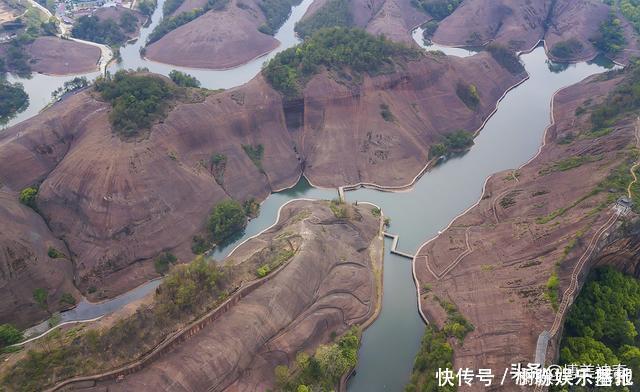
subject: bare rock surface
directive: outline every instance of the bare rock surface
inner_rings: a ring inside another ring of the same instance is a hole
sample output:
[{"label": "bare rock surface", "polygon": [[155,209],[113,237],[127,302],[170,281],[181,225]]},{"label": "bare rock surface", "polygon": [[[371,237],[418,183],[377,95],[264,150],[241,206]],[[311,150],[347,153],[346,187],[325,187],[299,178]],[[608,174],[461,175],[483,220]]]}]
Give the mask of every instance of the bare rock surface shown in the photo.
[{"label": "bare rock surface", "polygon": [[[419,250],[415,260],[415,272],[422,288],[430,285],[431,293],[421,292],[421,308],[426,315],[441,327],[448,316],[435,297],[453,303],[475,328],[461,344],[454,344],[454,367],[505,369],[513,363],[534,361],[537,336],[544,330],[550,330],[557,314],[548,298],[546,284],[554,269],[559,276],[558,303],[569,286],[574,269],[584,254],[587,260],[579,279],[583,281],[589,268],[604,254],[600,245],[592,249],[590,244],[608,240],[606,236],[599,237],[599,229],[608,224],[613,214],[609,190],[590,193],[616,169],[628,170],[634,160],[631,148],[635,146],[635,119],[621,120],[610,133],[597,137],[588,135],[591,126],[588,113],[621,79],[591,78],[559,92],[554,99],[554,123],[546,134],[546,143],[537,157],[516,172],[497,173],[489,179],[482,198],[477,205],[453,222],[449,228]],[[568,158],[583,160],[580,165],[561,171],[556,165]],[[552,338],[547,359],[553,360],[561,333]],[[586,108],[586,112],[578,116],[574,113],[578,107]],[[559,211],[564,211],[554,218],[548,218]],[[559,142],[568,136],[571,142]],[[612,232],[618,225],[608,226]]]},{"label": "bare rock surface", "polygon": [[98,69],[97,65],[101,54],[100,49],[94,46],[69,40],[61,39],[57,37],[38,37],[27,48],[27,52],[31,58],[30,65],[34,72],[56,75],[61,75],[83,73],[94,71]]},{"label": "bare rock surface", "polygon": [[[2,225],[0,232],[0,289],[2,296],[0,303],[0,323],[11,323],[18,326],[28,326],[33,319],[48,317],[51,312],[70,306],[60,302],[63,293],[68,293],[78,298],[79,296],[73,284],[73,266],[67,255],[56,259],[48,257],[49,246],[66,254],[65,244],[53,236],[40,216],[29,208],[19,203],[17,194],[0,188],[0,221]],[[34,297],[34,289],[42,289],[46,295],[46,303],[37,303]]]},{"label": "bare rock surface", "polygon": [[187,340],[141,370],[115,382],[98,383],[98,389],[108,386],[109,391],[185,391],[204,390],[263,391],[274,387],[274,367],[294,363],[297,352],[313,353],[319,344],[330,342],[332,331],[340,335],[353,325],[361,324],[374,314],[377,304],[375,271],[382,267],[382,242],[379,219],[370,214],[370,206],[350,207],[350,219],[337,220],[326,202],[294,201],[283,208],[277,225],[238,248],[226,262],[241,265],[284,236],[290,238],[297,250],[295,254],[281,270],[272,272],[275,276],[243,298],[218,318]]},{"label": "bare rock surface", "polygon": [[[112,297],[157,276],[151,260],[163,251],[171,251],[182,261],[190,260],[192,238],[204,230],[207,216],[215,204],[227,198],[243,201],[252,198],[262,201],[270,192],[295,185],[303,170],[313,184],[330,187],[366,182],[400,186],[409,184],[427,163],[429,147],[448,133],[460,129],[475,130],[494,108],[497,100],[507,89],[525,76],[510,75],[486,53],[465,59],[429,56],[407,64],[403,72],[364,78],[363,85],[349,87],[324,73],[312,78],[304,92],[302,126],[290,129],[285,118],[291,115],[277,92],[260,76],[243,86],[220,93],[211,94],[200,102],[179,104],[145,136],[135,140],[123,140],[112,131],[108,118],[111,106],[96,99],[89,90],[73,95],[37,116],[6,130],[0,136],[0,179],[13,193],[40,182],[38,206],[54,236],[67,242],[74,262],[77,287],[93,299]],[[481,99],[477,110],[470,109],[455,95],[458,81],[476,84]],[[223,179],[216,180],[210,162],[212,155],[219,153],[228,157]],[[244,152],[243,145],[264,146],[260,170]],[[381,115],[382,104],[387,104],[394,118],[387,122]],[[99,288],[95,293],[88,293],[90,287]]]}]

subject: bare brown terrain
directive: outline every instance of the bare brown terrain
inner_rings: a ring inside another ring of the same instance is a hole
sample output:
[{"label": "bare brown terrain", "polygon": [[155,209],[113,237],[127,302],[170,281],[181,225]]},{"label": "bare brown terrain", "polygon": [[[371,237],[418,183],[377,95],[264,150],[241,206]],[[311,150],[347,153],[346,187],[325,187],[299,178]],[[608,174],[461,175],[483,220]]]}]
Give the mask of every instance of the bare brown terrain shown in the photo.
[{"label": "bare brown terrain", "polygon": [[[555,122],[546,133],[546,143],[537,157],[518,170],[495,174],[488,180],[482,198],[476,206],[454,221],[448,229],[420,249],[414,261],[415,272],[422,288],[431,288],[420,292],[421,309],[429,319],[442,326],[447,316],[435,297],[452,302],[475,328],[461,344],[454,344],[454,367],[505,369],[518,362],[533,362],[538,335],[544,330],[553,331],[554,322],[561,327],[564,302],[577,295],[578,289],[570,289],[567,297],[563,297],[565,290],[583,282],[590,267],[596,263],[615,262],[634,272],[637,268],[628,264],[638,257],[625,258],[630,250],[620,250],[628,240],[611,235],[622,224],[611,208],[617,194],[610,193],[611,185],[603,185],[597,193],[591,193],[616,169],[626,174],[636,158],[632,152],[637,142],[635,116],[628,116],[617,123],[609,134],[590,136],[589,112],[620,80],[595,76],[556,94],[553,111]],[[560,313],[558,317],[547,294],[546,282],[555,270],[559,277],[558,300]],[[555,360],[561,333],[556,330],[549,347],[547,361]],[[582,163],[570,169],[559,169],[568,158]],[[577,117],[575,111],[580,106],[587,111]]]},{"label": "bare brown terrain", "polygon": [[95,384],[86,380],[68,387],[94,385],[97,390],[122,391],[170,390],[175,391],[209,390],[213,391],[230,390],[263,391],[273,387],[275,366],[292,364],[299,352],[313,353],[318,345],[330,342],[333,334],[341,335],[354,325],[360,325],[375,315],[380,300],[377,287],[382,267],[382,249],[381,218],[373,215],[369,205],[349,206],[349,218],[337,219],[326,201],[294,201],[283,207],[277,224],[260,235],[242,245],[224,262],[236,269],[248,268],[245,283],[255,279],[255,265],[284,239],[296,250],[294,256],[253,289],[237,299],[230,297],[231,306],[223,306],[224,311],[212,311],[212,321],[205,321],[193,328],[186,339],[168,347],[161,354],[143,362],[134,372],[116,372]]},{"label": "bare brown terrain", "polygon": [[31,58],[30,64],[33,71],[39,73],[59,75],[83,73],[97,70],[97,66],[101,53],[99,48],[87,44],[61,39],[57,37],[38,37],[33,43],[28,46],[28,52]]},{"label": "bare brown terrain", "polygon": [[[50,36],[42,36],[37,38],[31,43],[25,46],[25,51],[30,58],[29,64],[34,72],[53,75],[61,75],[81,73],[85,73],[98,70],[98,62],[100,58],[100,49],[90,45]],[[5,57],[6,44],[0,44],[0,58]],[[9,66],[9,72],[13,71]]]},{"label": "bare brown terrain", "polygon": [[[160,39],[147,47],[146,56],[152,60],[174,65],[199,68],[220,69],[228,68],[240,65],[272,50],[278,46],[279,42],[274,38],[257,30],[266,20],[256,0],[231,0],[222,11],[210,11],[190,22],[170,32]],[[187,7],[196,8],[197,4],[186,1],[176,12],[188,11]]]},{"label": "bare brown terrain", "polygon": [[[242,201],[251,198],[264,199],[269,193],[295,184],[302,172],[315,184],[329,187],[366,182],[400,186],[410,183],[426,164],[430,145],[440,141],[441,135],[460,129],[476,129],[494,108],[497,100],[507,88],[521,80],[525,75],[514,76],[502,69],[487,53],[464,59],[430,55],[408,64],[403,72],[364,78],[363,85],[347,87],[323,73],[313,78],[305,89],[304,100],[284,108],[281,97],[259,76],[244,86],[208,96],[204,101],[176,106],[164,121],[155,125],[148,136],[134,141],[121,139],[112,132],[108,119],[109,105],[94,98],[90,91],[81,92],[55,105],[43,113],[0,134],[0,179],[14,196],[24,187],[40,183],[38,206],[54,236],[66,240],[75,264],[76,284],[86,295],[91,286],[99,289],[89,296],[99,298],[114,296],[156,276],[151,260],[162,251],[172,251],[182,261],[191,260],[191,238],[203,230],[207,215],[215,204],[228,197]],[[468,109],[455,93],[458,80],[476,84],[481,103],[477,110]],[[217,153],[226,154],[227,163],[220,186],[215,179],[209,164],[211,156]],[[242,145],[264,146],[261,172],[243,150]],[[380,113],[382,104],[387,104],[394,118],[387,122]],[[291,118],[302,120],[301,127],[286,126]]]},{"label": "bare brown terrain", "polygon": [[[50,246],[66,254],[65,244],[53,236],[40,216],[29,208],[19,203],[13,194],[0,187],[0,219],[2,226],[0,233],[0,285],[3,297],[0,307],[0,324],[9,322],[19,325],[27,325],[35,319],[43,319],[50,317],[47,308],[54,312],[70,305],[60,302],[63,293],[69,293],[77,298],[78,294],[73,284],[73,266],[68,257],[54,259],[46,255]],[[46,305],[37,303],[33,293],[37,287],[46,291]]]},{"label": "bare brown terrain", "polygon": [[[581,51],[574,56],[573,61],[589,60],[598,53],[589,40],[597,34],[601,22],[606,19],[611,9],[609,5],[597,0],[573,0],[552,2],[548,0],[503,0],[489,3],[479,0],[466,0],[452,14],[441,22],[433,38],[436,43],[453,46],[480,45],[489,42],[497,42],[518,51],[527,50],[544,38],[548,50],[558,43],[572,39],[579,41],[583,46]],[[615,60],[625,64],[638,51],[637,34],[622,15],[617,15],[623,20],[629,49],[618,54]]]}]

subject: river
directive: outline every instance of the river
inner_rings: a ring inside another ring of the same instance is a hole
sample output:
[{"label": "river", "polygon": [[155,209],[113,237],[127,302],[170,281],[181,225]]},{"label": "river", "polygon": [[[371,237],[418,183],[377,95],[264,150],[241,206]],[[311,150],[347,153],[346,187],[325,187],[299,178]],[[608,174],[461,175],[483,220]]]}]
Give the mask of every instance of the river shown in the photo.
[{"label": "river", "polygon": [[[475,140],[475,145],[465,154],[448,160],[426,173],[410,191],[393,193],[364,189],[347,192],[346,196],[349,201],[368,201],[381,206],[386,216],[392,218],[389,232],[400,235],[399,248],[413,254],[422,242],[437,235],[451,220],[478,200],[486,177],[496,172],[518,167],[534,156],[541,144],[544,130],[550,121],[550,102],[555,91],[575,83],[592,74],[603,72],[611,64],[585,62],[566,66],[559,66],[548,61],[542,47],[538,47],[530,53],[522,55],[521,59],[530,75],[530,79],[508,93],[499,104],[498,109]],[[401,391],[408,380],[425,326],[419,317],[410,261],[389,253],[390,241],[385,241],[386,251],[384,265],[384,292],[382,310],[377,320],[364,332],[356,374],[349,380],[348,390],[354,392],[377,391]],[[216,250],[212,256],[222,259],[239,243],[273,224],[280,206],[293,198],[333,198],[337,194],[334,190],[314,189],[303,178],[294,188],[270,195],[262,204],[260,215],[249,223],[244,235],[234,243]],[[82,302],[75,310],[61,314],[63,321],[91,318],[115,310],[155,289],[159,281],[153,281],[117,298],[98,304]],[[207,88],[223,88],[223,82],[229,86],[247,81],[259,71],[262,58],[230,71],[187,71],[199,78]],[[155,72],[166,73],[175,68],[138,59],[136,44],[122,50],[124,64],[129,67],[145,66]],[[473,55],[472,51],[431,45],[428,49],[441,50],[450,55],[463,56]],[[304,13],[312,0],[306,0],[294,10],[293,16]],[[154,15],[154,24],[160,16],[161,1]],[[292,16],[282,29],[293,28]],[[421,33],[414,32],[414,38],[422,45]],[[224,75],[229,75],[229,81],[218,81]],[[296,43],[295,39],[282,46]],[[143,30],[143,40],[148,32]]]}]

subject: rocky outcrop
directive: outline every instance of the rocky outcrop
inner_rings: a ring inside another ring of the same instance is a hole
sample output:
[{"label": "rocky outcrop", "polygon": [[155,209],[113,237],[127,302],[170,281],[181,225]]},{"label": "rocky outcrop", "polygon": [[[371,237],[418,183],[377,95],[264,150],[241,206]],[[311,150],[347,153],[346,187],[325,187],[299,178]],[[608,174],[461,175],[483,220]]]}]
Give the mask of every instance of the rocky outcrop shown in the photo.
[{"label": "rocky outcrop", "polygon": [[[435,297],[455,303],[462,315],[476,327],[461,343],[454,346],[455,367],[506,369],[513,363],[533,361],[538,335],[545,330],[551,330],[557,314],[548,295],[547,281],[552,274],[557,274],[560,282],[556,292],[561,311],[564,291],[571,287],[575,276],[583,280],[588,270],[599,259],[612,261],[604,256],[602,246],[621,224],[611,206],[619,194],[626,194],[626,185],[611,185],[606,181],[612,173],[627,173],[634,160],[632,149],[636,144],[634,118],[623,119],[607,134],[594,136],[590,133],[589,110],[604,98],[621,79],[595,76],[559,92],[554,99],[554,122],[545,135],[546,143],[538,156],[517,171],[495,174],[488,180],[481,200],[469,211],[452,222],[450,227],[420,249],[414,261],[416,275],[422,288],[430,287],[420,292],[421,309],[431,319],[442,327],[447,316]],[[556,334],[551,343],[549,361],[561,334]],[[578,295],[576,290],[569,295]]]},{"label": "rocky outcrop", "polygon": [[[0,289],[2,296],[0,303],[0,323],[11,323],[20,327],[27,326],[34,320],[46,318],[53,312],[72,305],[66,302],[61,302],[62,295],[66,293],[77,298],[79,296],[73,284],[73,266],[67,255],[60,254],[58,258],[48,257],[48,251],[50,247],[64,254],[66,250],[65,244],[53,236],[40,216],[29,208],[19,203],[16,194],[0,187],[0,219],[2,226],[0,233]],[[44,302],[37,302],[34,292],[38,288],[44,295]]]},{"label": "rocky outcrop", "polygon": [[382,266],[382,241],[379,218],[374,217],[369,206],[350,207],[350,219],[337,220],[326,202],[293,201],[282,208],[278,223],[264,233],[241,246],[226,261],[240,266],[286,237],[296,248],[295,255],[269,279],[238,301],[213,321],[160,357],[144,365],[141,371],[121,377],[117,381],[106,381],[97,385],[98,389],[107,386],[110,391],[155,390],[191,391],[196,390],[266,390],[273,387],[275,366],[294,363],[297,352],[313,353],[319,344],[330,342],[332,333],[341,334],[353,325],[361,324],[373,315],[378,305],[376,273]]},{"label": "rocky outcrop", "polygon": [[[203,229],[207,215],[217,202],[230,197],[241,201],[251,198],[264,199],[270,192],[294,185],[303,171],[312,183],[328,187],[365,182],[402,186],[411,183],[427,162],[429,147],[447,133],[460,129],[475,130],[493,109],[497,100],[507,88],[525,77],[510,75],[485,53],[465,59],[431,55],[407,64],[401,72],[364,78],[362,85],[340,82],[326,73],[319,74],[309,82],[299,105],[283,104],[282,98],[259,76],[245,86],[219,93],[212,93],[200,102],[179,104],[143,138],[124,141],[112,132],[108,119],[110,106],[94,98],[91,91],[83,91],[57,104],[40,115],[7,130],[0,135],[0,180],[14,192],[41,182],[38,205],[53,234],[67,242],[76,267],[77,285],[86,294],[91,286],[99,289],[91,296],[98,298],[116,295],[156,276],[151,260],[162,251],[172,251],[182,261],[191,260],[191,238]],[[470,109],[455,95],[458,81],[476,84],[481,100],[477,110]],[[228,159],[221,179],[215,177],[210,161],[213,154],[224,154]],[[245,153],[243,145],[264,146],[264,155],[258,168]],[[393,118],[384,119],[380,111],[383,104],[387,104]],[[302,120],[296,127],[291,124],[292,113]]]},{"label": "rocky outcrop", "polygon": [[70,74],[85,73],[98,70],[98,63],[101,53],[99,48],[86,44],[50,36],[37,37],[36,39],[25,47],[25,51],[30,58],[29,64],[34,72],[53,75],[63,75]]}]

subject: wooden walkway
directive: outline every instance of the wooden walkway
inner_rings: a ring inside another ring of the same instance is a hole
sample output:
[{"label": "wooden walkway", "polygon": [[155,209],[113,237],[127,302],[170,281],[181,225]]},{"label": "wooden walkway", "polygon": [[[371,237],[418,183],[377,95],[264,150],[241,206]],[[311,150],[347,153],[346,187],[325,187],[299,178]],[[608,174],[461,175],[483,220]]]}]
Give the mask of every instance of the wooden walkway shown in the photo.
[{"label": "wooden walkway", "polygon": [[415,256],[408,253],[397,250],[397,246],[399,239],[399,235],[392,234],[387,232],[383,232],[383,235],[388,238],[392,238],[392,243],[390,251],[393,254],[413,260]]}]

